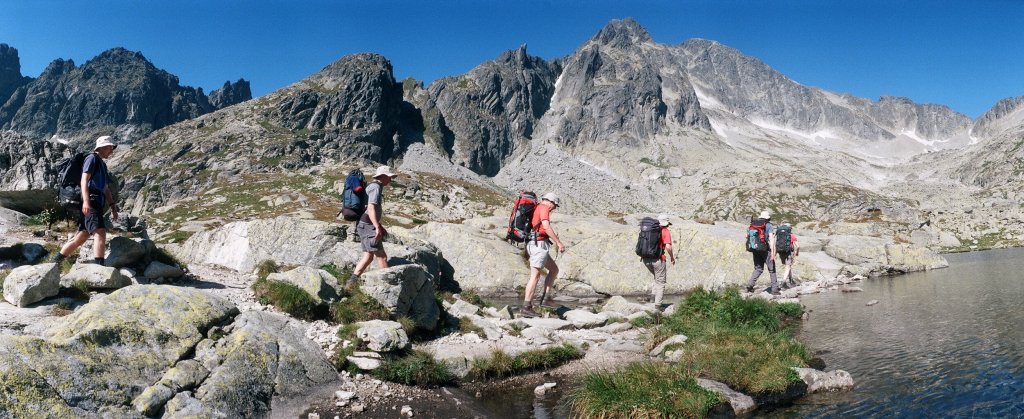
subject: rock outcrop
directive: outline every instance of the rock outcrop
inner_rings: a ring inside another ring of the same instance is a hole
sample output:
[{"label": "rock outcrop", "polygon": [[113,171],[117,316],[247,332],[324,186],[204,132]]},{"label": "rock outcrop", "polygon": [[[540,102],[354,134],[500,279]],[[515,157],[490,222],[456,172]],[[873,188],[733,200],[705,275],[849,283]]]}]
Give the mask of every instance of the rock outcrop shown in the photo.
[{"label": "rock outcrop", "polygon": [[81,284],[85,285],[90,289],[117,289],[132,285],[131,279],[123,275],[119,269],[112,267],[103,266],[94,264],[76,264],[69,272],[60,278],[60,286],[68,288]]},{"label": "rock outcrop", "polygon": [[6,44],[0,44],[0,106],[2,106],[16,89],[31,81],[31,78],[22,76],[20,64],[20,60],[17,49]]},{"label": "rock outcrop", "polygon": [[295,286],[301,289],[310,295],[317,304],[334,302],[340,294],[340,287],[338,283],[338,279],[333,277],[331,274],[323,270],[304,266],[300,266],[296,268],[282,273],[273,273],[268,276],[267,280],[287,283]]},{"label": "rock outcrop", "polygon": [[93,417],[108,415],[130,417],[163,413],[164,417],[261,416],[268,414],[274,397],[292,397],[339,378],[321,350],[307,338],[294,320],[273,313],[249,312],[239,315],[236,307],[226,300],[195,290],[164,286],[137,285],[122,289],[87,304],[37,336],[0,336],[0,384],[10,390],[0,393],[0,416],[25,417],[42,416]]},{"label": "rock outcrop", "polygon": [[252,99],[250,83],[244,79],[240,79],[233,83],[226,81],[222,87],[211,92],[208,99],[212,107],[216,109],[220,109],[230,106]]},{"label": "rock outcrop", "polygon": [[436,285],[420,265],[401,265],[380,270],[371,271],[362,275],[362,283],[361,288],[364,292],[383,304],[389,311],[394,319],[404,315],[415,321],[417,327],[427,330],[435,330],[440,318],[440,308],[437,304],[434,295],[437,290]]}]

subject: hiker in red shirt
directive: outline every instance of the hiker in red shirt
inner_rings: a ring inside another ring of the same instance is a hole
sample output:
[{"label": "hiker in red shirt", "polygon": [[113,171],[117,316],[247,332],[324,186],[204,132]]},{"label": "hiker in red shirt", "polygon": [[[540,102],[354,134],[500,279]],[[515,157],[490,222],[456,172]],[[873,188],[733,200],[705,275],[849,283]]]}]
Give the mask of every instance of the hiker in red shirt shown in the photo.
[{"label": "hiker in red shirt", "polygon": [[[559,199],[556,194],[549,192],[542,197],[542,201],[535,208],[531,222],[532,228],[531,238],[527,242],[526,248],[529,260],[531,275],[525,291],[524,306],[520,313],[523,317],[534,317],[538,315],[534,309],[532,302],[542,269],[546,269],[545,286],[544,295],[550,298],[554,281],[559,271],[558,267],[550,256],[549,251],[552,241],[556,244],[559,252],[565,252],[565,246],[558,237],[550,223],[550,212],[559,206]],[[551,301],[542,301],[540,305],[549,305]]]},{"label": "hiker in red shirt", "polygon": [[667,275],[666,254],[674,266],[676,261],[672,249],[672,239],[668,227],[671,223],[667,214],[662,214],[658,216],[658,222],[661,226],[660,233],[660,240],[659,244],[662,250],[661,257],[651,258],[641,257],[642,261],[647,268],[654,276],[654,281],[652,291],[654,298],[654,304],[661,305],[664,291],[667,280]]}]

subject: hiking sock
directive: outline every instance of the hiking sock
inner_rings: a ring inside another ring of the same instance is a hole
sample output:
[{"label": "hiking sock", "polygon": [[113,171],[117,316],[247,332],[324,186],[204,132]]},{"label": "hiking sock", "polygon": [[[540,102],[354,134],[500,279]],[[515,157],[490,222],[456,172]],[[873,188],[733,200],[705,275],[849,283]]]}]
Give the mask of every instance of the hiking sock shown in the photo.
[{"label": "hiking sock", "polygon": [[99,257],[98,258],[94,258],[94,263],[101,266],[105,265],[105,258]]}]

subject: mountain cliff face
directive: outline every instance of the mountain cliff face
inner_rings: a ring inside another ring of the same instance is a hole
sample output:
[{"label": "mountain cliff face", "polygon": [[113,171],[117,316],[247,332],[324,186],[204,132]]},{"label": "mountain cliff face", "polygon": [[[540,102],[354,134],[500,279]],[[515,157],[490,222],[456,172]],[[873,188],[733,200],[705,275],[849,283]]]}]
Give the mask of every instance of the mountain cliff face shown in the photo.
[{"label": "mountain cliff face", "polygon": [[392,66],[388,60],[377,54],[356,54],[342,58],[303,80],[266,96],[165,128],[140,141],[127,153],[114,157],[124,169],[126,206],[140,213],[213,187],[233,184],[249,174],[301,170],[341,161],[389,161],[401,155],[403,140],[403,113],[402,86],[394,80]]},{"label": "mountain cliff face", "polygon": [[495,60],[482,64],[464,75],[440,79],[431,84],[427,90],[430,98],[430,103],[427,107],[428,114],[434,106],[446,128],[452,132],[451,150],[444,150],[454,162],[481,174],[491,176],[497,173],[507,158],[515,153],[532,137],[537,120],[547,111],[560,68],[559,64],[526,54],[526,46],[504,53]]},{"label": "mountain cliff face", "polygon": [[13,48],[6,44],[0,44],[0,104],[3,104],[17,88],[31,81],[31,78],[22,76],[20,70],[20,60],[17,49]]},{"label": "mountain cliff face", "polygon": [[[211,111],[249,98],[248,83],[243,80],[229,85],[230,95],[217,93],[217,106],[212,105],[202,90],[180,85],[177,77],[155,67],[141,53],[115,48],[104,52],[79,67],[69,60],[54,60],[38,78],[16,87],[0,108],[0,128],[14,131],[30,137],[47,138],[53,135],[85,142],[104,134],[115,134],[120,141],[131,143],[155,130],[180,121],[193,118]],[[1,78],[10,79],[13,72],[0,70]],[[2,61],[11,62],[10,54]],[[6,85],[0,80],[0,91]]]}]

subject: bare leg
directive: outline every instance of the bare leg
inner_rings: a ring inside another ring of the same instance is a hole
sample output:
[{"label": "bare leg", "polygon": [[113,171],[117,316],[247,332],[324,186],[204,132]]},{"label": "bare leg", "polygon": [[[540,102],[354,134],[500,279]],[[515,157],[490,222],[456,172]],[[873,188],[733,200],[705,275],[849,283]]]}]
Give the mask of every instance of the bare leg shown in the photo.
[{"label": "bare leg", "polygon": [[379,268],[384,269],[388,268],[388,259],[387,255],[383,249],[379,250],[380,251],[373,252],[373,256],[377,259]]},{"label": "bare leg", "polygon": [[65,257],[69,256],[72,252],[78,248],[88,240],[89,234],[85,231],[79,231],[72,239],[61,248],[60,254]]},{"label": "bare leg", "polygon": [[94,250],[94,254],[96,258],[104,258],[106,249],[106,233],[105,229],[97,229],[94,233],[94,242],[93,246]]},{"label": "bare leg", "polygon": [[[559,272],[559,269],[555,262],[549,257],[545,263],[545,267],[547,270],[547,274],[545,280],[545,289],[544,293],[549,296],[553,294],[553,285],[557,276]],[[545,303],[544,301],[541,301],[541,305]]]},{"label": "bare leg", "polygon": [[360,276],[368,267],[374,258],[374,254],[369,252],[363,252],[362,258],[357,263],[353,272],[353,275]]},{"label": "bare leg", "polygon": [[535,291],[536,286],[539,280],[541,269],[537,268],[531,267],[531,275],[525,290],[524,302],[526,306],[531,306]]}]

